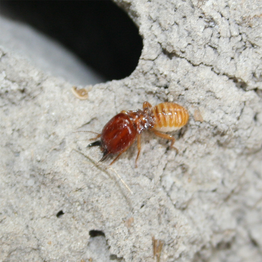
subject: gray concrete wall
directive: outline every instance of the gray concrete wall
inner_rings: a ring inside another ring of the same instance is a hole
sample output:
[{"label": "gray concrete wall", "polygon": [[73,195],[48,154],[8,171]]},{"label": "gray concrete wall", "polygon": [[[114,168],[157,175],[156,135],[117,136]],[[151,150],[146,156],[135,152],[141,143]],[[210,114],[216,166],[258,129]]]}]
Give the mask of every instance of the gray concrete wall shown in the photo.
[{"label": "gray concrete wall", "polygon": [[[88,99],[81,101],[72,94],[71,87],[76,84],[73,80],[67,82],[53,72],[47,73],[25,53],[18,55],[3,43],[0,49],[0,136],[0,261],[109,261],[113,259],[120,261],[157,261],[153,254],[153,238],[163,244],[159,261],[261,261],[262,245],[262,150],[262,1],[170,1],[121,0],[115,2],[125,10],[138,26],[144,45],[138,65],[132,74],[125,79],[93,85]],[[100,164],[101,153],[98,148],[86,148],[94,134],[80,131],[100,132],[107,121],[123,109],[140,109],[145,100],[154,105],[164,101],[174,101],[186,107],[190,113],[190,123],[180,132],[174,134],[179,153],[167,149],[168,143],[148,132],[143,134],[141,156],[135,169],[136,145],[132,146],[113,166],[109,167],[108,162]],[[129,191],[117,176],[123,179],[133,193]],[[36,60],[41,60],[42,53],[36,54]],[[204,120],[199,122],[198,112]],[[99,231],[96,237],[93,230]]]}]

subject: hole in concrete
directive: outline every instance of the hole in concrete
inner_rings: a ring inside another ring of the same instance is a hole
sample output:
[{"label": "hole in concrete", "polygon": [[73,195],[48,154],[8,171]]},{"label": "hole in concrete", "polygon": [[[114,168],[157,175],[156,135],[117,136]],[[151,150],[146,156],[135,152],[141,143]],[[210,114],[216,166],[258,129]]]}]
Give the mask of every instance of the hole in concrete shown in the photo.
[{"label": "hole in concrete", "polygon": [[262,98],[262,90],[261,90],[257,88],[258,89],[254,89],[254,90],[259,97]]},{"label": "hole in concrete", "polygon": [[236,85],[237,88],[240,88],[246,90],[247,86],[248,85],[244,82],[235,77],[233,77],[231,78]]},{"label": "hole in concrete", "polygon": [[250,236],[251,244],[256,247],[259,247],[259,245],[255,239]]},{"label": "hole in concrete", "polygon": [[105,235],[103,231],[95,230],[90,230],[89,233],[90,237],[94,237],[101,236],[105,237]]},{"label": "hole in concrete", "polygon": [[221,242],[217,244],[217,249],[219,250],[223,250],[230,249],[232,245],[232,243],[230,242]]},{"label": "hole in concrete", "polygon": [[123,261],[123,258],[118,258],[116,255],[112,254],[110,256],[110,260],[121,261]]},{"label": "hole in concrete", "polygon": [[88,245],[88,249],[91,256],[92,257],[94,257],[94,261],[110,261],[112,260],[124,262],[122,258],[118,258],[115,254],[110,254],[109,248],[110,250],[110,248],[106,240],[106,238],[104,232],[99,230],[91,230],[89,231],[90,239]]},{"label": "hole in concrete", "polygon": [[253,118],[256,123],[258,120],[257,118],[258,114],[259,113],[255,113]]},{"label": "hole in concrete", "polygon": [[63,216],[64,214],[63,210],[60,210],[56,215],[57,218],[59,218]]},{"label": "hole in concrete", "polygon": [[1,14],[26,23],[30,25],[39,31],[49,36],[59,42],[72,52],[87,65],[92,68],[107,80],[124,78],[132,73],[136,66],[142,50],[142,40],[138,33],[138,29],[126,13],[111,1],[16,1],[1,1],[0,5],[1,9]]}]

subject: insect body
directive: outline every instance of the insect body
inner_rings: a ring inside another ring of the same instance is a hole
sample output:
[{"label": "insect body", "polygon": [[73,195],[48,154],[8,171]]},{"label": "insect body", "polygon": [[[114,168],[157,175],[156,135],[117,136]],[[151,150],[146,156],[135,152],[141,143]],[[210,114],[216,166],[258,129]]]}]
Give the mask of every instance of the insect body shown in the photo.
[{"label": "insect body", "polygon": [[137,143],[138,151],[136,159],[136,165],[137,167],[137,162],[141,149],[141,133],[146,130],[152,130],[156,136],[170,140],[172,148],[175,141],[175,138],[170,135],[161,132],[168,132],[177,130],[187,124],[189,117],[187,110],[183,107],[177,104],[167,102],[158,104],[154,107],[148,102],[143,102],[143,110],[129,111],[123,111],[112,118],[104,127],[101,134],[98,135],[94,140],[100,137],[100,139],[88,145],[90,147],[99,145],[103,153],[102,161],[112,154],[118,154],[114,160],[112,161],[110,165],[116,161],[122,153],[126,151],[134,142],[137,137]]}]

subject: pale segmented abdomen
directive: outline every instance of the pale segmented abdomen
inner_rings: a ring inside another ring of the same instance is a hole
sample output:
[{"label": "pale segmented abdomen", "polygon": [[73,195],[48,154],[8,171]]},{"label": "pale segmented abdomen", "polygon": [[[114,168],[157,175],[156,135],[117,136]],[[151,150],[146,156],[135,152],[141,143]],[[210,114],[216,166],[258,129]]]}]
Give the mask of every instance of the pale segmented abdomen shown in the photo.
[{"label": "pale segmented abdomen", "polygon": [[175,103],[165,102],[166,103],[161,103],[157,105],[152,109],[155,123],[153,128],[159,131],[166,132],[174,131],[179,129],[182,127],[187,124],[189,117],[188,111],[183,107]]}]

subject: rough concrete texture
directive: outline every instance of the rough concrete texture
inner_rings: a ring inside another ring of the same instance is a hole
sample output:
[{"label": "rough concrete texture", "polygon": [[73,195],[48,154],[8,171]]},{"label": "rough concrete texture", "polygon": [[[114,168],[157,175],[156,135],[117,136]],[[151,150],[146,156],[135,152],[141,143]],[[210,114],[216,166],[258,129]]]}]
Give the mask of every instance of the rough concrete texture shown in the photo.
[{"label": "rough concrete texture", "polygon": [[[170,1],[123,0],[116,1],[130,16],[138,26],[144,41],[144,46],[138,66],[130,76],[122,80],[95,85],[89,93],[89,100],[81,101],[74,97],[70,90],[73,84],[45,74],[26,60],[19,58],[1,48],[0,73],[1,140],[0,164],[0,261],[127,261],[158,261],[153,255],[152,236],[163,243],[159,261],[261,261],[262,247],[262,100],[262,1]],[[98,148],[85,148],[94,134],[79,131],[91,130],[98,133],[110,118],[123,109],[140,109],[144,100],[154,105],[167,100],[176,102],[188,108],[191,116],[188,126],[176,134],[179,153],[167,149],[167,142],[149,133],[143,135],[141,156],[135,169],[136,145],[132,146],[112,167],[108,168],[108,163],[98,164],[101,154]],[[195,121],[194,114],[197,109],[202,114],[203,122]],[[115,174],[120,175],[134,193],[132,195]],[[95,237],[92,230],[98,230],[99,236]]]}]

